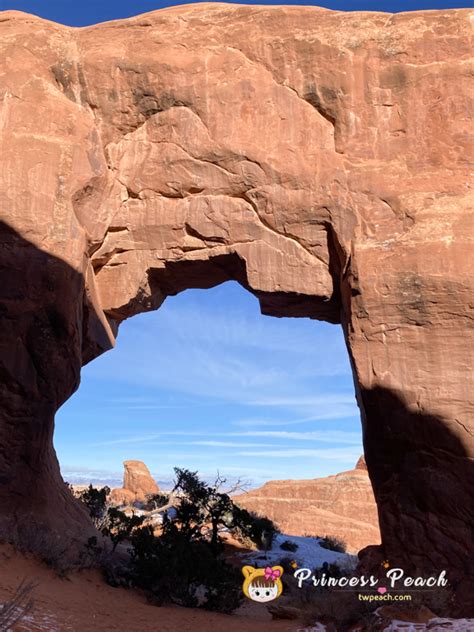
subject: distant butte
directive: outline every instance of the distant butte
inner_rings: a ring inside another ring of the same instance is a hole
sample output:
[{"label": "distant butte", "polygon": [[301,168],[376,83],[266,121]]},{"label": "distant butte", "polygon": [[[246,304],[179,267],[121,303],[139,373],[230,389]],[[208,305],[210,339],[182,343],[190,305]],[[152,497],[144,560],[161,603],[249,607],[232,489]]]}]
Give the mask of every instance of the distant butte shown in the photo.
[{"label": "distant butte", "polygon": [[355,469],[322,478],[298,480],[285,480],[269,481],[261,487],[234,497],[235,502],[248,510],[270,518],[283,533],[301,536],[332,536],[341,539],[346,543],[348,552],[355,553],[366,546],[380,543],[380,534],[378,526],[377,508],[368,474],[361,465],[365,462],[362,456]]}]

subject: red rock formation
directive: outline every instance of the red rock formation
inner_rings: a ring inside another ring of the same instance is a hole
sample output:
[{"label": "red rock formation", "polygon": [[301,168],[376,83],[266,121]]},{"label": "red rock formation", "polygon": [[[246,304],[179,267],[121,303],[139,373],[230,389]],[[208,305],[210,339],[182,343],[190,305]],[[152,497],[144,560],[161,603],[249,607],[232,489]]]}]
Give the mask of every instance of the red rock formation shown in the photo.
[{"label": "red rock formation", "polygon": [[317,479],[271,481],[258,488],[233,498],[237,503],[249,510],[271,518],[282,532],[293,535],[335,536],[346,541],[348,551],[354,553],[368,545],[380,543],[380,533],[378,525],[377,509],[370,481],[366,470],[360,468],[360,458],[355,469],[335,475]]},{"label": "red rock formation", "polygon": [[366,458],[362,455],[358,460],[355,467],[356,470],[362,470],[367,471],[367,465],[365,459]]},{"label": "red rock formation", "polygon": [[134,314],[159,307],[165,297],[191,287],[209,287],[233,277],[257,297],[264,313],[280,316],[308,316],[342,324],[352,362],[362,420],[367,464],[378,505],[384,552],[393,562],[423,570],[447,568],[453,578],[465,576],[472,545],[473,394],[471,329],[473,285],[472,214],[468,184],[470,175],[472,96],[468,60],[471,53],[471,12],[462,10],[398,14],[342,13],[307,7],[266,7],[199,4],[169,9],[122,21],[75,30],[17,12],[4,12],[0,25],[1,129],[0,184],[4,229],[0,235],[1,365],[0,531],[23,539],[32,525],[71,540],[85,537],[85,516],[64,490],[52,444],[54,412],[78,387],[81,366],[112,346],[120,321]]},{"label": "red rock formation", "polygon": [[151,475],[147,466],[142,461],[130,460],[124,462],[124,474],[123,487],[111,490],[111,501],[118,504],[130,504],[136,501],[143,502],[149,494],[156,494],[160,491],[158,485]]}]

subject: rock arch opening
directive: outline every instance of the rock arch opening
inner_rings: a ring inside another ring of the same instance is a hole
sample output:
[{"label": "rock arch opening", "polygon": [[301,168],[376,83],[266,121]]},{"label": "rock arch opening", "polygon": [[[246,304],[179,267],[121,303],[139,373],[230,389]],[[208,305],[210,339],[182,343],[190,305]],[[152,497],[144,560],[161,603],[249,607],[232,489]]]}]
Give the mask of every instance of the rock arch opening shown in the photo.
[{"label": "rock arch opening", "polygon": [[[58,411],[55,442],[64,478],[70,482],[79,482],[81,465],[91,467],[89,462],[80,463],[80,455],[104,466],[106,455],[109,469],[119,469],[122,461],[133,458],[145,461],[161,477],[171,478],[173,465],[202,469],[203,464],[226,475],[227,455],[233,458],[232,471],[237,476],[240,455],[243,479],[254,465],[257,472],[253,486],[270,479],[313,478],[352,469],[362,452],[360,418],[355,399],[351,370],[341,328],[305,319],[278,319],[262,317],[256,300],[235,282],[229,282],[207,291],[189,290],[166,300],[158,311],[133,317],[122,324],[116,348],[83,368],[81,389]],[[247,451],[266,448],[280,454],[242,454],[248,442]],[[199,445],[212,462],[199,462]],[[330,448],[325,459],[324,448]]]},{"label": "rock arch opening", "polygon": [[[255,491],[268,481],[287,481],[263,511],[285,532],[294,535],[331,535],[344,539],[350,552],[380,541],[376,507],[366,470],[354,468],[363,451],[359,413],[355,398],[350,364],[341,327],[308,319],[266,318],[260,312],[258,300],[237,283],[230,281],[208,290],[187,290],[165,300],[158,310],[126,320],[121,326],[116,348],[83,368],[80,390],[59,410],[56,418],[55,445],[64,479],[73,484],[105,484],[113,488],[121,488],[121,463],[131,459],[145,462],[164,489],[171,488],[176,466],[197,470],[204,479],[214,481],[218,472],[232,483],[239,479],[254,494],[241,500],[251,507],[265,501],[254,496],[267,490]],[[290,496],[294,500],[290,511],[288,504]],[[347,476],[333,477],[341,472]]]}]

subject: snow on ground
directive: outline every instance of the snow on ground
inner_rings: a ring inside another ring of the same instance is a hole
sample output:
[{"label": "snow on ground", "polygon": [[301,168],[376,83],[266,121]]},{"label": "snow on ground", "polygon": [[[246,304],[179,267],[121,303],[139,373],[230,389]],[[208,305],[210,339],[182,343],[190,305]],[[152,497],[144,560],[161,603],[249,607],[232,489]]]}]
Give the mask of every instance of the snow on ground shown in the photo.
[{"label": "snow on ground", "polygon": [[[316,537],[293,536],[284,534],[277,534],[274,539],[271,550],[267,551],[255,551],[245,554],[244,561],[257,566],[265,564],[272,565],[278,564],[282,559],[289,558],[295,561],[300,568],[308,568],[312,570],[321,567],[324,562],[330,563],[335,563],[339,566],[351,570],[355,568],[356,561],[357,557],[349,554],[335,552],[321,547],[319,543],[320,539]],[[281,549],[281,544],[288,541],[298,546],[294,552]]]},{"label": "snow on ground", "polygon": [[[405,621],[393,620],[388,626],[384,628],[383,632],[472,632],[474,629],[474,619],[459,619],[435,618],[425,623],[412,623]],[[305,628],[301,628],[296,632],[327,632],[326,625],[319,623],[313,625]]]},{"label": "snow on ground", "polygon": [[385,628],[384,632],[421,632],[425,631],[434,632],[444,632],[448,631],[457,632],[472,632],[474,629],[474,619],[458,619],[436,618],[424,623],[411,623],[404,621],[393,620],[389,626]]},{"label": "snow on ground", "polygon": [[14,632],[14,630],[28,630],[28,632],[73,632],[73,628],[63,621],[59,622],[55,615],[51,613],[39,612],[34,612],[22,617],[13,628],[8,628],[5,632]]}]

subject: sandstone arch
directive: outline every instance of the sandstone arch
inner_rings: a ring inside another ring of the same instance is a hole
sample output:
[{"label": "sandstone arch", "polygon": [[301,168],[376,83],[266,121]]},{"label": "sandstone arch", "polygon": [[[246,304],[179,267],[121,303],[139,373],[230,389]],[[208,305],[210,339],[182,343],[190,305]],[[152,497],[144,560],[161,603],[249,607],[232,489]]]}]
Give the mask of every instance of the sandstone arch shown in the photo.
[{"label": "sandstone arch", "polygon": [[190,287],[206,287],[234,277],[259,297],[264,312],[278,316],[308,316],[342,324],[349,349],[363,425],[366,459],[378,503],[385,556],[412,569],[448,568],[454,580],[467,577],[472,525],[473,387],[469,335],[472,325],[472,212],[469,205],[469,10],[400,14],[349,14],[299,7],[245,7],[203,4],[164,10],[128,20],[75,30],[16,12],[5,12],[1,21],[2,99],[2,272],[2,444],[0,448],[0,529],[27,541],[26,531],[84,536],[87,520],[63,488],[51,442],[55,409],[78,387],[81,366],[112,346],[120,321],[138,312],[157,308],[166,296]]}]

